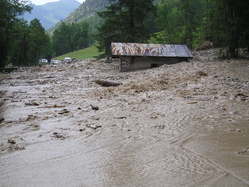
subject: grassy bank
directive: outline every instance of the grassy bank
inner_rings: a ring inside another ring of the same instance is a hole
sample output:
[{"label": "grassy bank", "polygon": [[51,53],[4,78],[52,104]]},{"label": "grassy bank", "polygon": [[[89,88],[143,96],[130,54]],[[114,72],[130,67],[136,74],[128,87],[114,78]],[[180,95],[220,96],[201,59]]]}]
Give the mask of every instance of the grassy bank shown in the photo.
[{"label": "grassy bank", "polygon": [[101,55],[103,55],[103,53],[99,52],[96,46],[93,45],[93,46],[87,48],[72,52],[64,54],[64,55],[56,57],[55,59],[59,60],[63,60],[65,57],[69,57],[79,59],[81,60],[91,58],[96,58]]}]

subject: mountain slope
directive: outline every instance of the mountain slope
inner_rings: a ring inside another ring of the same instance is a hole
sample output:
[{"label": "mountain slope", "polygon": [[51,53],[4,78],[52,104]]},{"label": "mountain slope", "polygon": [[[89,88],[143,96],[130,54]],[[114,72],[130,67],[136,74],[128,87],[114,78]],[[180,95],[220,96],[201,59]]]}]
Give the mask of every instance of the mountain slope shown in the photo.
[{"label": "mountain slope", "polygon": [[81,21],[95,15],[97,11],[103,10],[106,6],[110,5],[112,0],[87,0],[81,4],[76,10],[67,17],[64,21],[68,23],[73,23]]},{"label": "mountain slope", "polygon": [[[79,7],[66,18],[63,20],[67,23],[76,23],[87,19],[96,15],[96,12],[100,11],[104,9],[112,3],[116,2],[118,0],[85,0]],[[160,2],[160,0],[154,0],[155,5],[156,4]]]},{"label": "mountain slope", "polygon": [[31,5],[33,8],[31,14],[30,13],[26,13],[23,17],[25,20],[30,21],[35,18],[39,19],[46,30],[54,26],[55,24],[64,19],[72,12],[77,8],[78,8],[80,4],[78,1],[72,0],[61,0],[56,2],[46,3],[47,4],[36,6],[38,5]]}]

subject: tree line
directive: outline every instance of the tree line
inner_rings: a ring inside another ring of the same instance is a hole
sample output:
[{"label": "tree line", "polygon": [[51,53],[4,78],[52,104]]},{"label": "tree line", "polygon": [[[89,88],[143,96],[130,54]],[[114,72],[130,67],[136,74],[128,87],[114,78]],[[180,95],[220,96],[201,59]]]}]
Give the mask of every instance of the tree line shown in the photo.
[{"label": "tree line", "polygon": [[247,20],[249,16],[249,3],[244,0],[149,0],[110,0],[111,4],[104,11],[98,12],[98,16],[83,22],[70,24],[62,23],[57,27],[51,36],[48,35],[40,23],[39,20],[35,19],[28,23],[19,17],[26,11],[31,11],[31,7],[23,0],[0,0],[0,67],[4,67],[8,63],[19,66],[36,65],[40,58],[49,58],[69,52],[87,47],[96,42],[100,50],[105,51],[106,55],[110,55],[110,46],[111,42],[134,42],[157,43],[182,44],[186,44],[191,48],[196,48],[205,41],[211,41],[215,47],[227,48],[227,57],[238,57],[239,53],[239,48],[247,48],[249,52],[249,23]]},{"label": "tree line", "polygon": [[34,65],[38,63],[39,58],[44,57],[50,55],[51,51],[51,45],[49,37],[40,23],[36,18],[29,23],[19,18],[23,13],[27,11],[31,11],[31,7],[25,1],[21,0],[1,0],[0,3],[0,63],[0,67],[4,67],[8,64],[12,64],[16,66],[27,66]]},{"label": "tree line", "polygon": [[119,42],[139,42],[162,43],[186,44],[191,48],[195,48],[205,41],[212,41],[216,47],[220,47],[227,48],[227,57],[239,57],[238,48],[249,48],[249,23],[247,20],[249,16],[249,3],[244,0],[163,0],[159,1],[147,0],[109,0],[114,2],[105,10],[97,14],[102,18],[103,23],[98,29],[97,41],[100,49],[106,52],[106,54],[110,54],[110,43],[114,41]]},{"label": "tree line", "polygon": [[86,22],[75,23],[69,24],[62,22],[55,30],[52,37],[52,41],[54,53],[55,57],[66,53],[69,52],[88,47],[89,46],[93,43],[93,40],[90,34],[89,29],[89,24]]},{"label": "tree line", "polygon": [[29,23],[19,17],[26,11],[30,12],[31,8],[25,0],[0,0],[0,5],[0,68],[5,66],[9,64],[16,66],[25,66],[36,65],[39,63],[39,59],[43,58],[50,59],[54,56],[56,56],[79,49],[87,47],[92,43],[92,39],[89,33],[89,24],[84,22],[75,24],[69,24],[61,23],[59,27],[55,30],[51,38],[41,24],[39,20],[35,19]]}]

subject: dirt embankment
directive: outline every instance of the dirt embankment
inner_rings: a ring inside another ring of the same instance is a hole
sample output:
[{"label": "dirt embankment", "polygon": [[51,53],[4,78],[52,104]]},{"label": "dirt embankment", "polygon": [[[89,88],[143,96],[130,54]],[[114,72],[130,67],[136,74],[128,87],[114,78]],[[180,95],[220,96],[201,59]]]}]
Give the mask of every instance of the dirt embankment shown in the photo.
[{"label": "dirt embankment", "polygon": [[[0,186],[58,186],[196,186],[249,186],[249,180],[249,111],[249,60],[216,60],[215,50],[197,52],[193,61],[133,72],[123,73],[117,71],[114,64],[106,64],[101,61],[90,60],[68,64],[51,65],[22,69],[2,79],[0,84],[1,98],[4,102],[0,127]],[[103,81],[95,80],[105,80],[115,83],[115,87],[102,87]]]}]

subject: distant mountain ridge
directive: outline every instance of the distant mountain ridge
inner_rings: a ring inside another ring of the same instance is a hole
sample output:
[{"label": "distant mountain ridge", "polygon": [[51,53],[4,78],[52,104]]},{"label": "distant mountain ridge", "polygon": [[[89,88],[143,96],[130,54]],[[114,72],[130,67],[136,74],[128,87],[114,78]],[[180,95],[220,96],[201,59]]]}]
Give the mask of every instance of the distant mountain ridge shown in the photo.
[{"label": "distant mountain ridge", "polygon": [[33,8],[31,12],[32,13],[28,13],[24,14],[23,18],[28,21],[30,21],[35,18],[39,19],[44,28],[47,29],[54,27],[56,24],[57,23],[63,20],[71,13],[77,8],[81,5],[80,4],[78,1],[74,0],[61,0],[59,1],[47,3],[43,5],[37,5],[31,4],[31,5]]}]

